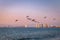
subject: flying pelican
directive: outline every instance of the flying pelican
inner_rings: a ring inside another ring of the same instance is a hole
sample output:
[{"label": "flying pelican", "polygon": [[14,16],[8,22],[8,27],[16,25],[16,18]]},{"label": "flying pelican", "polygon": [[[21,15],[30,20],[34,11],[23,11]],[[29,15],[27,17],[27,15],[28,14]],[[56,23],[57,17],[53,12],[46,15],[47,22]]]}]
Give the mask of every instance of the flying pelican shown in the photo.
[{"label": "flying pelican", "polygon": [[48,17],[44,16],[44,20],[45,19]]},{"label": "flying pelican", "polygon": [[16,18],[15,22],[19,21],[17,20]]},{"label": "flying pelican", "polygon": [[53,18],[53,20],[56,20],[56,18]]},{"label": "flying pelican", "polygon": [[26,16],[27,19],[32,21],[35,22],[40,23],[34,19],[30,18],[28,17],[30,16]]}]

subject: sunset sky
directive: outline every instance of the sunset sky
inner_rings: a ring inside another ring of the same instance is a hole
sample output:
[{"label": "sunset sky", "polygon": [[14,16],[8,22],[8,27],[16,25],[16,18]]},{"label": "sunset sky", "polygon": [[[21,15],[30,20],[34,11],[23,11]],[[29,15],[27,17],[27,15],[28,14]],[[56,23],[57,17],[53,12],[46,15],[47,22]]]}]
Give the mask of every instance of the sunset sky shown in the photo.
[{"label": "sunset sky", "polygon": [[[30,25],[31,26],[37,24],[34,22],[30,21],[26,19],[26,16],[30,16],[29,17],[38,21],[39,21],[39,22],[44,24],[45,23],[52,25],[55,25],[60,26],[60,0],[0,0],[0,25],[17,25],[22,26],[26,24]],[[44,19],[45,15],[47,17],[48,18]],[[20,21],[16,22],[15,21],[16,19]],[[53,20],[53,18],[56,18],[56,20]]]}]

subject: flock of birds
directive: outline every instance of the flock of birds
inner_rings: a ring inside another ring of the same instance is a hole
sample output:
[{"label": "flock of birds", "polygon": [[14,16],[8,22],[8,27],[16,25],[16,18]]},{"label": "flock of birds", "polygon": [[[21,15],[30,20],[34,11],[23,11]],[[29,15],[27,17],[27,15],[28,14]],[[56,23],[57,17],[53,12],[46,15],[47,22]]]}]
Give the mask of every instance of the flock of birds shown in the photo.
[{"label": "flock of birds", "polygon": [[[29,20],[36,23],[40,23],[41,22],[34,20],[36,19],[31,18],[28,16],[26,16],[27,20]],[[15,22],[19,21],[20,20],[16,19]],[[45,15],[44,19],[48,18],[46,17]],[[53,18],[53,20],[56,20],[56,18]]]}]

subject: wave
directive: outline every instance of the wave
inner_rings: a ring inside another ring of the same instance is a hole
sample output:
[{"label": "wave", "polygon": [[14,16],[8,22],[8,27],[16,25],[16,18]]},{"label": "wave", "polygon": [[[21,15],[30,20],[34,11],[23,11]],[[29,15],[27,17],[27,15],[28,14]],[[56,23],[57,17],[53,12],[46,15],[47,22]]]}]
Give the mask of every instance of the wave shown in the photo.
[{"label": "wave", "polygon": [[[60,40],[60,30],[59,32],[60,28],[59,30],[57,29],[58,30],[53,29],[55,30],[50,30],[48,29],[44,30],[42,29],[43,30],[38,29],[40,30],[36,29],[38,30],[35,29],[31,30],[33,29],[28,30],[30,29],[21,31],[21,29],[18,30],[17,28],[17,30],[13,29],[14,30],[8,29],[8,31],[6,30],[5,32],[5,29],[3,33],[1,30],[0,35],[0,40]],[[19,30],[20,30],[20,31],[19,32]]]}]

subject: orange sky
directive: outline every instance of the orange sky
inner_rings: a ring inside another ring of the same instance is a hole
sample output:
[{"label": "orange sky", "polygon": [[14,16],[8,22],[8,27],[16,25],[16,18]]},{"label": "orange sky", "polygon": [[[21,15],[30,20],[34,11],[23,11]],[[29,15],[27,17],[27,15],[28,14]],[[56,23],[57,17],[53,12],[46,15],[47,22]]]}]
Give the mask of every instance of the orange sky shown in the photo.
[{"label": "orange sky", "polygon": [[[30,18],[35,19],[41,23],[44,23],[42,24],[46,23],[50,24],[53,25],[51,24],[55,25],[60,26],[60,7],[59,3],[60,3],[59,1],[53,1],[55,2],[49,1],[44,1],[44,0],[42,1],[40,0],[41,1],[37,0],[33,1],[35,0],[31,1],[33,0],[29,1],[12,1],[8,0],[10,1],[2,1],[0,4],[1,4],[0,7],[0,26],[1,24],[6,25],[17,25],[22,26],[26,24],[29,24],[31,26],[35,24],[37,24],[33,22],[26,19],[26,16],[30,16]],[[15,22],[16,19],[20,20],[17,22]],[[46,20],[45,18],[44,20],[44,16],[47,16]],[[56,18],[56,20],[53,20],[53,18]]]}]

